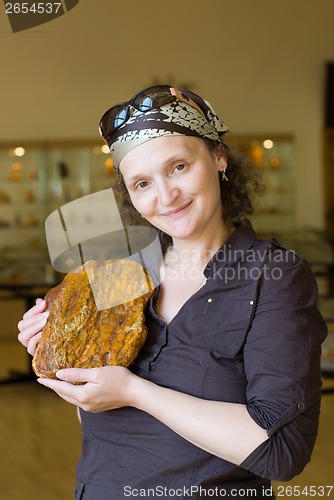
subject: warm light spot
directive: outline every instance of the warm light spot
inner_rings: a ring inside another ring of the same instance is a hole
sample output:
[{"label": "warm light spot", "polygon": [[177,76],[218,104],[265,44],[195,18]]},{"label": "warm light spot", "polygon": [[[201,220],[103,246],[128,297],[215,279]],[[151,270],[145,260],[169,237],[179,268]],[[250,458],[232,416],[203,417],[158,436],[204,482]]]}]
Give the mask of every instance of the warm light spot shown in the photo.
[{"label": "warm light spot", "polygon": [[105,154],[109,154],[110,152],[109,146],[108,145],[104,145],[101,147],[101,151]]},{"label": "warm light spot", "polygon": [[22,178],[22,172],[21,172],[24,167],[24,163],[16,162],[15,162],[10,165],[10,171],[8,175],[8,178],[12,181],[20,181]]},{"label": "warm light spot", "polygon": [[254,166],[259,167],[263,167],[263,149],[260,144],[256,142],[252,142],[251,147],[249,151],[249,156],[250,160]]},{"label": "warm light spot", "polygon": [[14,154],[19,157],[24,156],[25,152],[25,149],[22,147],[18,147],[14,149]]},{"label": "warm light spot", "polygon": [[12,163],[10,168],[11,168],[12,171],[19,171],[23,169],[24,167],[24,163],[17,162],[13,162],[15,163]]},{"label": "warm light spot", "polygon": [[280,159],[277,157],[272,157],[270,160],[270,165],[272,168],[276,168],[280,167]]},{"label": "warm light spot", "polygon": [[108,158],[104,163],[105,167],[108,168],[113,168],[114,165],[113,164],[112,158]]},{"label": "warm light spot", "polygon": [[274,142],[271,140],[268,139],[263,142],[263,147],[267,149],[272,149],[274,145]]}]

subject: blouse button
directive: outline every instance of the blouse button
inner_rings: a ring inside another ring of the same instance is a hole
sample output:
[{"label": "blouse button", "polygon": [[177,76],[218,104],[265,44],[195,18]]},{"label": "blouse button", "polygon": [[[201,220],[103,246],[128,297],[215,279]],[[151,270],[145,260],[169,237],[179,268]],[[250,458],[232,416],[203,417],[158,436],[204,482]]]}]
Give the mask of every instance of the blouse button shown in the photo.
[{"label": "blouse button", "polygon": [[305,409],[305,404],[303,402],[299,402],[298,405],[298,409],[302,411]]},{"label": "blouse button", "polygon": [[249,303],[251,304],[249,305],[253,305],[254,303],[254,301],[252,299]]},{"label": "blouse button", "polygon": [[208,303],[212,303],[213,302],[213,298],[209,297],[211,298],[208,298],[207,302],[208,300]]}]

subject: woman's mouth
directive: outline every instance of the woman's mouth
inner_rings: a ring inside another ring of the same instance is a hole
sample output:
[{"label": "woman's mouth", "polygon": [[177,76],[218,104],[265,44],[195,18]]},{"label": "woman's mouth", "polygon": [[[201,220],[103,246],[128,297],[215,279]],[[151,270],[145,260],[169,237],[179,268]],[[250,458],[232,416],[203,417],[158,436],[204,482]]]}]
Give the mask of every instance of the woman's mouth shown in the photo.
[{"label": "woman's mouth", "polygon": [[191,201],[186,204],[174,210],[166,212],[161,215],[165,216],[170,217],[176,216],[180,214],[188,208],[192,202],[193,201]]}]

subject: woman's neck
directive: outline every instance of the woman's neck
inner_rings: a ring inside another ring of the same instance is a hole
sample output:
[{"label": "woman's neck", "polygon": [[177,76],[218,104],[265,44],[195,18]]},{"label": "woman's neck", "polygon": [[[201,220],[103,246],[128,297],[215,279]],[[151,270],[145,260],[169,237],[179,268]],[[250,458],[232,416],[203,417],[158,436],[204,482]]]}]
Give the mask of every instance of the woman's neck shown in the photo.
[{"label": "woman's neck", "polygon": [[173,240],[173,245],[169,247],[165,255],[165,265],[169,266],[174,265],[178,267],[187,268],[195,266],[201,267],[205,267],[206,265],[235,229],[233,226],[228,226],[223,224],[213,233],[200,235],[198,238],[190,240],[176,239]]}]

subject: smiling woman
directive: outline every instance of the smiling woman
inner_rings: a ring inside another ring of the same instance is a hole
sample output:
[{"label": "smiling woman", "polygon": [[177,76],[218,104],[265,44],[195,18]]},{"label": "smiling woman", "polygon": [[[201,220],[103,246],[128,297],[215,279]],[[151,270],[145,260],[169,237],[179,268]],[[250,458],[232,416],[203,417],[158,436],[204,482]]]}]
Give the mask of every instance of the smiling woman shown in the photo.
[{"label": "smiling woman", "polygon": [[[252,214],[257,200],[257,196],[263,194],[264,188],[259,170],[252,167],[246,158],[236,150],[231,149],[221,141],[215,141],[206,136],[193,137],[192,131],[189,135],[170,134],[173,140],[168,139],[168,131],[158,131],[158,136],[164,137],[165,141],[154,142],[141,139],[133,139],[134,145],[125,147],[121,145],[125,150],[136,148],[133,153],[129,152],[122,163],[138,162],[141,155],[145,167],[150,158],[153,165],[157,163],[157,155],[164,154],[160,148],[165,147],[166,158],[161,158],[161,162],[166,168],[166,174],[170,180],[175,179],[178,172],[193,173],[194,178],[197,175],[192,167],[197,154],[197,159],[204,153],[203,162],[218,162],[214,172],[214,181],[212,185],[216,191],[217,181],[220,188],[221,210],[224,223],[228,226],[233,226],[241,224],[247,216]],[[113,155],[119,174],[119,181],[115,188],[118,195],[121,215],[125,224],[143,224],[143,218],[151,222],[145,215],[146,211],[137,206],[135,200],[141,198],[136,191],[150,189],[147,179],[143,180],[139,168],[135,166],[133,177],[130,173],[130,168],[120,167],[121,156],[118,150],[118,142],[111,147],[116,151]],[[160,230],[161,243],[164,251],[171,245],[172,239],[169,234],[157,225]],[[147,150],[137,147],[145,142]],[[204,174],[208,176],[212,172],[207,169]],[[224,134],[227,128],[224,123]],[[189,182],[187,177],[184,182]],[[202,184],[206,184],[205,178]],[[148,173],[144,167],[144,172]]]},{"label": "smiling woman", "polygon": [[226,169],[226,160],[223,153],[212,155],[202,141],[197,137],[177,136],[173,137],[167,136],[154,140],[148,141],[129,152],[120,164],[120,171],[134,207],[142,215],[155,227],[169,235],[177,247],[185,238],[187,242],[194,241],[205,231],[214,234],[219,247],[224,236],[216,232],[225,232],[220,194],[219,179],[219,174]]},{"label": "smiling woman", "polygon": [[[40,383],[54,390],[65,400],[79,407],[83,434],[83,450],[77,471],[76,500],[117,500],[142,491],[159,498],[181,497],[195,499],[226,496],[262,498],[271,496],[270,480],[287,480],[300,473],[310,459],[317,433],[320,402],[320,345],[326,335],[325,324],[316,307],[317,291],[315,282],[307,263],[272,240],[259,241],[246,217],[253,211],[253,195],[262,188],[254,169],[223,143],[227,125],[216,116],[209,104],[194,93],[165,85],[144,89],[131,99],[110,108],[101,119],[100,131],[109,148],[119,177],[121,216],[126,223],[150,224],[159,230],[163,249],[161,283],[150,300],[145,319],[149,336],[131,368],[115,366],[92,369],[68,369],[57,371],[58,380],[39,379]],[[19,339],[32,353],[39,338],[39,332],[45,322],[45,301],[38,301],[19,324]]]}]

